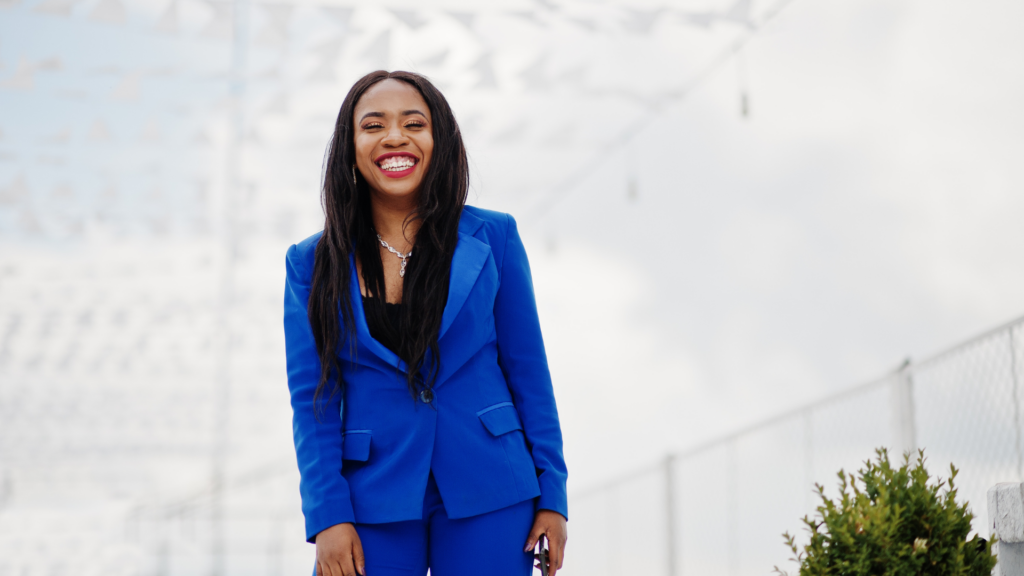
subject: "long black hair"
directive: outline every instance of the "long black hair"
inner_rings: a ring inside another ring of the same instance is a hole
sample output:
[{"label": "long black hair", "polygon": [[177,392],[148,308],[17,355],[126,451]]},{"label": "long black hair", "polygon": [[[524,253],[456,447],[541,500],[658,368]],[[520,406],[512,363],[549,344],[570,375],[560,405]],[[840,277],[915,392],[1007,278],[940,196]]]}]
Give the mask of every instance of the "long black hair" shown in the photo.
[{"label": "long black hair", "polygon": [[430,110],[432,121],[433,153],[419,190],[418,206],[404,224],[419,220],[419,228],[405,274],[402,294],[403,312],[396,330],[399,337],[398,355],[407,365],[407,383],[412,394],[432,386],[439,370],[438,334],[448,294],[450,268],[458,237],[458,223],[468,195],[469,175],[467,156],[458,125],[449,104],[439,90],[426,78],[418,74],[402,71],[389,72],[381,70],[367,74],[355,83],[342,102],[326,157],[323,176],[322,201],[325,217],[324,231],[316,247],[308,309],[308,314],[322,368],[314,399],[315,406],[330,381],[335,380],[330,394],[343,389],[345,383],[338,365],[338,352],[342,343],[347,343],[351,354],[355,354],[356,331],[350,287],[351,279],[350,259],[358,253],[366,289],[372,297],[366,311],[381,324],[387,325],[384,303],[386,293],[380,251],[373,227],[368,185],[363,177],[353,181],[353,168],[356,162],[354,140],[354,110],[362,95],[372,86],[386,79],[398,80],[417,88]]}]

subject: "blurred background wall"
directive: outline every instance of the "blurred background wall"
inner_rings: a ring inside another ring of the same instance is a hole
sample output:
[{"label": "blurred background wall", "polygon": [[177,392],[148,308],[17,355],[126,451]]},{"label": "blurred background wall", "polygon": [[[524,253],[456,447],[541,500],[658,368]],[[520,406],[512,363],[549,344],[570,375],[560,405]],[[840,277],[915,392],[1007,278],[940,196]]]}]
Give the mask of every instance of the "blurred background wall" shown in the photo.
[{"label": "blurred background wall", "polygon": [[[341,100],[354,79],[377,68],[414,70],[430,76],[449,97],[465,133],[472,164],[471,204],[513,213],[528,245],[563,425],[572,494],[588,495],[614,478],[763,418],[888,373],[908,357],[925,357],[1024,312],[1024,225],[1023,101],[1024,5],[1006,0],[965,3],[937,0],[420,1],[0,0],[0,574],[292,574],[310,570],[313,552],[303,541],[283,358],[281,307],[284,250],[321,226],[318,192],[322,158]],[[581,522],[572,524],[566,574],[598,574],[619,560],[594,563],[595,554],[636,533],[657,541],[663,502],[601,525],[580,499]],[[811,483],[833,483],[833,468],[793,479],[796,508],[764,517],[769,532],[755,536],[766,560],[744,564],[717,552],[700,573],[764,574],[788,556],[777,535],[811,507]],[[689,533],[707,531],[730,509],[714,490],[730,485],[724,480],[679,488],[714,504],[686,521]],[[981,423],[992,400],[1011,402],[1019,417],[1019,397],[980,390],[968,372],[955,380]],[[848,411],[852,426],[875,426],[889,408],[870,400]],[[969,448],[1014,438],[971,424]],[[871,456],[872,440],[828,464],[848,466]],[[1000,382],[1016,382],[1018,353],[1012,342]],[[805,441],[782,434],[755,451],[788,449]],[[963,416],[954,409],[929,425],[945,430]],[[668,573],[658,551],[645,556],[652,573]],[[675,470],[681,482],[705,478],[698,467]],[[991,474],[1020,475],[1019,467],[998,465]]]}]

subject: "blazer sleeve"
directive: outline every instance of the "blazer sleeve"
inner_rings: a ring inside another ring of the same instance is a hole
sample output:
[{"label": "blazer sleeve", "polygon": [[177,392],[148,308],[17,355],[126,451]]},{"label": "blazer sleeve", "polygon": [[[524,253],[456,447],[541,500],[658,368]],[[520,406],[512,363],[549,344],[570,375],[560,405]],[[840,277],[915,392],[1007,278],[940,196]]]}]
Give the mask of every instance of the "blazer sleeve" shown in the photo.
[{"label": "blazer sleeve", "polygon": [[500,283],[495,302],[495,323],[500,364],[522,420],[526,437],[538,475],[541,492],[538,508],[552,510],[568,518],[566,485],[567,470],[563,454],[562,438],[551,378],[542,337],[527,255],[513,218],[509,215],[500,274]]},{"label": "blazer sleeve", "polygon": [[313,542],[320,531],[337,524],[351,522],[355,520],[348,483],[341,473],[342,464],[341,393],[326,394],[329,400],[318,403],[319,420],[314,412],[313,396],[320,378],[321,366],[307,312],[311,280],[311,271],[294,244],[288,251],[286,258],[286,279],[284,301],[284,324],[288,383],[293,411],[293,434],[300,476],[300,490],[307,540]]}]

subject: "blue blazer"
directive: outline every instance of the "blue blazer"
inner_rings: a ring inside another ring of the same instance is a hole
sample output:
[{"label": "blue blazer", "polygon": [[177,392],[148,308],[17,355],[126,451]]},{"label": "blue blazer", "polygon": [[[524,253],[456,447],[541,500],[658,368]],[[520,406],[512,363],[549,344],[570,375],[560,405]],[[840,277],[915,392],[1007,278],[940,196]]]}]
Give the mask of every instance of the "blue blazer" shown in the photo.
[{"label": "blue blazer", "polygon": [[566,470],[559,421],[538,318],[527,257],[512,216],[467,206],[462,213],[451,269],[449,293],[439,332],[440,367],[431,404],[411,397],[403,373],[406,365],[390,350],[371,337],[363,312],[355,266],[351,261],[351,293],[357,333],[354,356],[348,342],[339,345],[340,366],[347,386],[344,395],[334,394],[316,419],[312,399],[321,371],[307,312],[315,249],[320,232],[288,249],[284,310],[288,381],[294,414],[293,427],[307,537],[312,542],[318,532],[342,522],[380,523],[420,519],[428,477],[432,471],[450,519],[480,515],[539,496],[538,509],[550,509],[567,517]]}]

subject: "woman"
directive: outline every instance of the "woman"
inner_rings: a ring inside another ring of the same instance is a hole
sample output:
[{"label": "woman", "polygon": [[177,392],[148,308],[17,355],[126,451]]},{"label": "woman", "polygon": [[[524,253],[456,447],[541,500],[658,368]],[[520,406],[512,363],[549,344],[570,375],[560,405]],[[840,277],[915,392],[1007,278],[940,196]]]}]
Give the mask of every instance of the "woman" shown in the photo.
[{"label": "woman", "polygon": [[525,576],[531,572],[534,545],[542,534],[549,538],[552,572],[561,567],[566,536],[566,474],[559,423],[524,249],[511,216],[467,206],[468,164],[458,125],[445,98],[427,79],[414,73],[377,71],[358,80],[342,103],[326,162],[323,192],[325,230],[289,248],[284,318],[294,434],[308,541],[316,543],[318,576],[425,574],[429,566],[432,576]]}]

